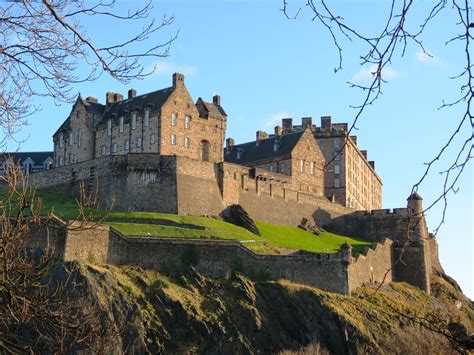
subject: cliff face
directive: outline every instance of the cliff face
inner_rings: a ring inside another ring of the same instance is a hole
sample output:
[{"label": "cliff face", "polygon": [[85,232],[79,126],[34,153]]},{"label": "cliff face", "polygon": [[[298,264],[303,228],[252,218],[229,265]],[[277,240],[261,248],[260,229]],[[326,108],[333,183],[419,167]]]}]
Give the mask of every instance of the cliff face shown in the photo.
[{"label": "cliff face", "polygon": [[293,354],[336,353],[346,354],[379,353],[385,351],[400,353],[456,353],[446,337],[414,323],[429,318],[429,323],[447,331],[443,325],[452,322],[463,324],[472,332],[474,328],[474,304],[441,277],[433,277],[433,295],[428,295],[409,285],[400,283],[360,289],[349,296],[333,294],[283,281],[279,282],[253,281],[241,275],[235,275],[226,280],[213,280],[191,271],[179,276],[168,277],[153,271],[127,267],[80,265],[80,275],[90,303],[101,310],[104,321],[114,328],[113,336],[106,340],[107,352],[126,353],[211,353],[219,354],[240,353],[278,353]]}]

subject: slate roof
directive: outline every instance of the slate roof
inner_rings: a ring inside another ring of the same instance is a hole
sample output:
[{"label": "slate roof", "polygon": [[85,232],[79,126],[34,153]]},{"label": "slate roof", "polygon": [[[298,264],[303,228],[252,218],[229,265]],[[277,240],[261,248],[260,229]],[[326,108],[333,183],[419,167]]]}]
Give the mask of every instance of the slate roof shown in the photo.
[{"label": "slate roof", "polygon": [[34,161],[35,165],[41,165],[49,158],[53,159],[53,155],[54,155],[52,151],[45,151],[41,152],[6,152],[1,154],[1,163],[10,158],[12,158],[15,163],[23,164],[26,159],[30,158]]},{"label": "slate roof", "polygon": [[82,100],[82,101],[85,106],[87,111],[91,112],[94,114],[103,115],[105,110],[105,105],[98,103],[93,102],[86,100]]},{"label": "slate roof", "polygon": [[[280,136],[280,143],[279,147],[275,152],[274,148],[276,136],[274,136],[261,141],[257,147],[256,141],[254,141],[233,146],[229,153],[226,149],[224,152],[224,158],[225,162],[237,164],[246,164],[254,162],[283,156],[290,155],[300,139],[304,132],[302,131],[291,133]],[[239,149],[244,151],[241,158],[237,160],[237,152]]]},{"label": "slate roof", "polygon": [[125,123],[129,117],[128,113],[134,110],[142,111],[145,107],[149,107],[153,111],[159,110],[161,108],[173,91],[173,87],[169,87],[167,88],[140,95],[130,99],[126,99],[106,106],[102,119],[98,125],[105,124],[106,120],[110,118],[117,118],[125,113]]},{"label": "slate roof", "polygon": [[226,112],[223,109],[220,105],[215,105],[217,104],[207,102],[201,99],[202,102],[204,107],[207,111],[207,112],[212,114],[217,115],[227,116]]}]

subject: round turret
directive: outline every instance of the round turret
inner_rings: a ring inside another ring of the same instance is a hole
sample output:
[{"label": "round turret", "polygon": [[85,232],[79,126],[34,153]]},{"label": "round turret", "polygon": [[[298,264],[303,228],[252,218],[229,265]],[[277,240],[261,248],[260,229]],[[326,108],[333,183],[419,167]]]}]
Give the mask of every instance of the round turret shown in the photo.
[{"label": "round turret", "polygon": [[423,210],[423,205],[422,201],[424,200],[422,198],[418,193],[414,192],[407,198],[407,207],[409,211],[416,215],[417,214],[422,214]]}]

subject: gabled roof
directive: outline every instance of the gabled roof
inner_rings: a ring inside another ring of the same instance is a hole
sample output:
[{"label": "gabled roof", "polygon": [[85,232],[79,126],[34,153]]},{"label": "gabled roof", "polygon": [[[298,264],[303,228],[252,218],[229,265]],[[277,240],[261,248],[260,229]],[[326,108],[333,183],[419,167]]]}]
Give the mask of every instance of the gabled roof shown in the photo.
[{"label": "gabled roof", "polygon": [[1,154],[1,163],[2,163],[10,158],[12,158],[14,162],[21,165],[29,158],[33,160],[36,165],[42,165],[48,158],[53,159],[53,151],[44,151],[42,152],[6,152]]},{"label": "gabled roof", "polygon": [[142,111],[145,107],[149,107],[153,111],[159,110],[163,105],[169,97],[173,91],[173,87],[169,87],[164,89],[159,90],[141,95],[135,97],[130,99],[126,99],[110,104],[105,107],[104,116],[98,124],[105,123],[105,119],[112,118],[117,118],[125,113],[128,113],[134,110]]},{"label": "gabled roof", "polygon": [[[201,98],[201,97],[197,99],[196,106],[198,109],[200,114],[206,117],[209,113],[214,115],[225,116],[227,117],[227,113],[224,110],[221,105],[217,105],[213,103],[205,101]],[[205,112],[201,112],[200,108],[203,108]],[[203,105],[198,105],[201,104]]]},{"label": "gabled roof", "polygon": [[[276,136],[275,136],[262,140],[258,144],[254,141],[233,146],[230,152],[226,149],[224,152],[224,158],[225,162],[237,164],[246,164],[258,161],[265,160],[277,157],[290,155],[293,150],[304,133],[304,131],[297,132],[286,134],[279,137],[279,146],[277,150],[274,149]],[[238,150],[242,151],[241,159],[237,159],[237,155]]]},{"label": "gabled roof", "polygon": [[82,100],[83,103],[86,108],[87,111],[92,113],[94,114],[103,115],[106,106],[102,104],[86,100]]}]

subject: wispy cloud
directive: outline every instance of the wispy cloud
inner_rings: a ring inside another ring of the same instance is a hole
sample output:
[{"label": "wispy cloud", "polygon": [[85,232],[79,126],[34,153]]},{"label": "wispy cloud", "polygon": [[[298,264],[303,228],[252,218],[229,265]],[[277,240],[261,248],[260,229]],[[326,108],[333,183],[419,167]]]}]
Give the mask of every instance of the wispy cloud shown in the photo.
[{"label": "wispy cloud", "polygon": [[442,67],[446,66],[445,65],[441,60],[428,50],[423,51],[425,50],[420,49],[416,54],[415,57],[416,61],[428,65],[432,65]]},{"label": "wispy cloud", "polygon": [[267,128],[271,128],[277,125],[281,125],[281,122],[282,118],[289,117],[288,113],[286,112],[278,112],[265,119],[264,123],[264,127]]},{"label": "wispy cloud", "polygon": [[192,76],[197,73],[197,67],[193,65],[184,65],[178,64],[174,62],[168,61],[158,61],[153,65],[149,67],[149,71],[155,68],[154,74],[161,75],[170,75],[176,72],[181,73],[185,75]]},{"label": "wispy cloud", "polygon": [[[373,78],[377,70],[377,66],[375,65],[361,67],[359,71],[353,75],[351,81],[358,82]],[[389,67],[384,67],[382,71],[382,79],[386,80],[387,79],[394,79],[404,77],[407,75],[394,69]]]}]

